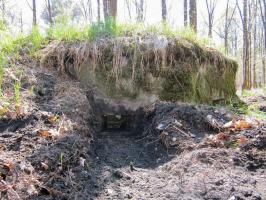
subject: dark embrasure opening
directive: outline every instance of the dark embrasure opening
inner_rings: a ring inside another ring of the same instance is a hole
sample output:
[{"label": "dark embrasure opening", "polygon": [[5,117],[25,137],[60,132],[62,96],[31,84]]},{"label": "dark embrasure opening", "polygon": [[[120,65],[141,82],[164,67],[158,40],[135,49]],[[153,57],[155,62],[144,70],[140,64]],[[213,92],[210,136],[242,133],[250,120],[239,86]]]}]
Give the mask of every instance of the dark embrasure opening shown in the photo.
[{"label": "dark embrasure opening", "polygon": [[105,131],[130,131],[133,127],[134,115],[117,115],[109,114],[105,114],[103,115],[102,116],[102,130]]}]

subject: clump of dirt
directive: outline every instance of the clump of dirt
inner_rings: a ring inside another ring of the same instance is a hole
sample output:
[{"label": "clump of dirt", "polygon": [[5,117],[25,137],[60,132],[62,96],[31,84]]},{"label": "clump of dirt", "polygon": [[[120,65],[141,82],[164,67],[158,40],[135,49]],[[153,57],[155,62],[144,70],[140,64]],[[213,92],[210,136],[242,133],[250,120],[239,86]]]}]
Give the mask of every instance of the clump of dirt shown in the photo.
[{"label": "clump of dirt", "polygon": [[[21,93],[22,102],[28,109],[15,118],[5,117],[0,120],[0,193],[1,199],[102,199],[250,199],[266,199],[265,155],[266,149],[265,138],[266,128],[263,122],[247,129],[228,128],[224,126],[237,117],[223,107],[218,108],[206,106],[198,106],[181,103],[174,103],[158,102],[142,107],[124,107],[123,103],[115,101],[107,103],[98,99],[92,100],[91,92],[72,79],[60,76],[57,71],[35,67],[31,68],[24,66],[26,77],[24,86]],[[122,129],[114,130],[100,130],[102,114],[122,115],[131,113],[138,119],[132,122],[140,129],[135,128],[130,131]],[[35,84],[34,94],[30,97],[27,89],[31,88]]]}]

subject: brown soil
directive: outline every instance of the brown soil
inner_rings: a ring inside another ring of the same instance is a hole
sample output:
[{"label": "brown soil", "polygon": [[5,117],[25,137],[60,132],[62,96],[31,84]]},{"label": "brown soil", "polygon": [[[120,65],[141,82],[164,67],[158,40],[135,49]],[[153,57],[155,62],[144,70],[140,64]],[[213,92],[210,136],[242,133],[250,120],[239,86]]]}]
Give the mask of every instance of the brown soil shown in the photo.
[{"label": "brown soil", "polygon": [[[174,199],[266,199],[266,127],[263,123],[251,129],[239,130],[229,133],[221,129],[221,125],[229,121],[234,117],[227,109],[160,102],[144,107],[141,111],[138,122],[140,127],[129,131],[118,130],[100,131],[95,124],[99,123],[96,110],[87,97],[88,93],[76,82],[66,77],[59,76],[57,72],[36,68],[23,67],[26,75],[23,86],[26,91],[32,84],[36,85],[34,97],[27,97],[26,92],[22,92],[23,106],[27,108],[22,116],[14,118],[7,117],[0,119],[0,199],[96,199]],[[220,132],[226,132],[226,140],[212,140]],[[248,140],[244,143],[236,145],[235,141],[243,136]],[[61,133],[52,134],[57,131]]]}]

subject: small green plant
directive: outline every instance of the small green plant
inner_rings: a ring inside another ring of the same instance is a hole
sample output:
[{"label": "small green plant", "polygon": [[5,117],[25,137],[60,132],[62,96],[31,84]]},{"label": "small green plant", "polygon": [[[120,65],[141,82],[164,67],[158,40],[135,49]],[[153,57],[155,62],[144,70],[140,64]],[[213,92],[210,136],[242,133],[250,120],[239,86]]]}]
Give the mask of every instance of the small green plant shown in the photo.
[{"label": "small green plant", "polygon": [[31,33],[30,33],[26,39],[30,42],[32,43],[33,47],[32,46],[32,51],[34,51],[39,50],[44,42],[45,39],[40,32],[38,27],[36,26],[35,25],[32,29]]},{"label": "small green plant", "polygon": [[20,107],[21,103],[21,93],[20,91],[21,87],[21,83],[19,81],[15,81],[14,86],[15,103],[15,107],[18,108]]},{"label": "small green plant", "polygon": [[60,163],[59,163],[61,167],[63,166],[64,158],[64,153],[60,153]]},{"label": "small green plant", "polygon": [[4,77],[4,67],[7,62],[6,57],[2,54],[0,52],[0,95],[2,95],[2,85]]},{"label": "small green plant", "polygon": [[122,32],[121,27],[122,26],[118,26],[116,22],[113,18],[109,18],[104,22],[100,22],[94,23],[90,26],[87,27],[87,35],[90,40],[95,40],[100,37],[105,36],[113,36],[111,37],[117,36],[120,31],[120,33]]}]

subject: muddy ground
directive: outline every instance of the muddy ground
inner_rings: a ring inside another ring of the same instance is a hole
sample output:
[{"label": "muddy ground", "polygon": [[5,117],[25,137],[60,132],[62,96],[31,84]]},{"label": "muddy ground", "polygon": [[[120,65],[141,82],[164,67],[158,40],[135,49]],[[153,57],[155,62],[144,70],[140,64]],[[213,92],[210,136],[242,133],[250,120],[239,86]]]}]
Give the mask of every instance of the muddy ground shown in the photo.
[{"label": "muddy ground", "polygon": [[[186,104],[159,102],[143,107],[142,129],[103,131],[95,130],[93,125],[98,123],[94,115],[95,110],[91,107],[87,97],[88,91],[81,87],[79,83],[52,70],[42,69],[37,65],[30,63],[30,67],[20,66],[24,73],[22,85],[22,103],[23,111],[17,116],[7,115],[0,120],[0,199],[8,199],[12,200],[21,199],[93,199],[97,200],[110,199],[144,199],[166,200],[171,199],[243,199],[262,200],[266,198],[266,126],[263,122],[259,122],[251,128],[240,130],[224,128],[224,124],[239,117],[231,113],[228,109],[221,107],[195,106]],[[33,94],[29,95],[29,89],[35,85]]]}]

